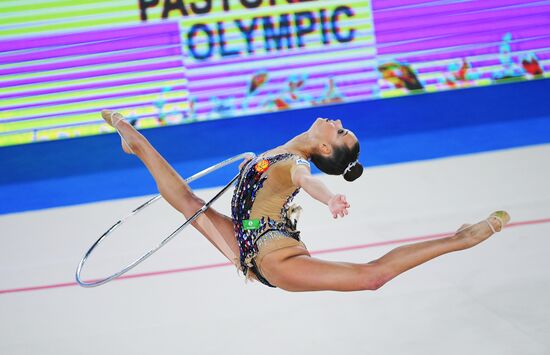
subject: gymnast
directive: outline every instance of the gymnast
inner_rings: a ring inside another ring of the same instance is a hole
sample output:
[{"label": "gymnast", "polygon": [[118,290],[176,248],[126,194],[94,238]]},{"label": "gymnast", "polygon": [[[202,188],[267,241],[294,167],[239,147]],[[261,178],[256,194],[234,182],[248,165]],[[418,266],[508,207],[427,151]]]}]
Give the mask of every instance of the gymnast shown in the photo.
[{"label": "gymnast", "polygon": [[[465,224],[454,234],[443,238],[397,247],[378,259],[367,263],[330,262],[311,257],[296,228],[297,218],[300,208],[290,203],[299,190],[303,189],[312,197],[327,206],[333,218],[342,218],[347,215],[350,205],[344,195],[332,193],[324,183],[310,173],[310,161],[326,174],[341,175],[348,181],[356,180],[364,170],[359,160],[359,143],[354,133],[343,127],[341,121],[317,118],[307,131],[296,136],[289,141],[254,158],[242,162],[231,205],[232,219],[210,207],[193,222],[193,226],[213,244],[222,254],[239,268],[248,279],[258,280],[268,286],[280,288],[289,291],[313,291],[326,290],[343,291],[376,290],[403,272],[444,254],[473,247],[503,228],[511,219],[505,211],[494,212],[486,219],[473,225]],[[120,113],[103,109],[101,114],[105,121],[119,132],[124,152],[136,155],[145,165],[154,178],[160,193],[167,202],[187,218],[191,216],[206,203],[196,196],[185,181],[135,128],[127,122]]]}]

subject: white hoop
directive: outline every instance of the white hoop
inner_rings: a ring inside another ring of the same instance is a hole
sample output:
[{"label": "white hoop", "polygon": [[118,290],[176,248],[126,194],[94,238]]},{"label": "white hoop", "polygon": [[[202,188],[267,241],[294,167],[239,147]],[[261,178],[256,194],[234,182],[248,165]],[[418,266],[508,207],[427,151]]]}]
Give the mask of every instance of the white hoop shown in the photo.
[{"label": "white hoop", "polygon": [[[135,209],[127,215],[114,224],[91,246],[82,259],[79,264],[76,271],[76,280],[79,285],[83,287],[95,287],[106,283],[124,274],[139,264],[157,251],[172,239],[177,234],[191,223],[201,214],[207,210],[213,202],[226,192],[237,179],[240,176],[237,174],[232,180],[209,201],[203,207],[197,211],[179,227],[167,237],[159,244],[140,257],[129,264],[119,271],[105,278],[86,282],[81,280],[81,272],[84,264],[95,248],[109,235],[129,218],[135,215],[161,198],[160,194],[155,196]],[[254,158],[255,154],[250,152],[246,152],[233,157],[219,163],[201,171],[186,179],[187,184],[191,182],[213,172],[234,162],[246,158]]]}]

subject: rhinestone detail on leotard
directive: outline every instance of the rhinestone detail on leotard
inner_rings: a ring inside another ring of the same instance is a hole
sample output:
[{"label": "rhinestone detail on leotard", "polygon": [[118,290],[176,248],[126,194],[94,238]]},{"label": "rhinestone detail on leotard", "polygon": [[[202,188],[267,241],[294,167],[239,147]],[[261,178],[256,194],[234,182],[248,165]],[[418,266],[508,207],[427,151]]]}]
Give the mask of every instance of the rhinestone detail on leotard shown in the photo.
[{"label": "rhinestone detail on leotard", "polygon": [[[296,221],[291,220],[288,215],[289,205],[300,189],[298,188],[290,195],[281,210],[280,217],[280,221],[276,221],[268,217],[263,217],[259,219],[259,227],[256,229],[244,229],[242,221],[249,219],[252,206],[258,192],[262,187],[269,173],[269,167],[278,162],[295,157],[297,156],[288,152],[270,157],[259,157],[251,160],[242,168],[240,177],[237,182],[231,205],[235,233],[240,251],[240,264],[242,272],[246,275],[249,269],[254,268],[253,260],[256,256],[258,252],[257,241],[263,234],[270,230],[281,230],[294,239],[299,240],[299,233],[296,229]],[[259,161],[261,164],[261,169],[257,168]]]}]

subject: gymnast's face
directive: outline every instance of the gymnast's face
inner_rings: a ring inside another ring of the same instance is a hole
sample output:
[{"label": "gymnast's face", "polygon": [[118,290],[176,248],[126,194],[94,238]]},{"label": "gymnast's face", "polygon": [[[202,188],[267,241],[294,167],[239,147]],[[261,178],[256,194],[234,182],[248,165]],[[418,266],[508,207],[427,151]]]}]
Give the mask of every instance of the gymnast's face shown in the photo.
[{"label": "gymnast's face", "polygon": [[338,146],[345,145],[351,148],[358,140],[354,133],[349,130],[344,128],[340,120],[330,120],[326,118],[317,118],[310,128],[309,131],[312,136],[315,140],[322,154],[331,155],[333,146]]}]

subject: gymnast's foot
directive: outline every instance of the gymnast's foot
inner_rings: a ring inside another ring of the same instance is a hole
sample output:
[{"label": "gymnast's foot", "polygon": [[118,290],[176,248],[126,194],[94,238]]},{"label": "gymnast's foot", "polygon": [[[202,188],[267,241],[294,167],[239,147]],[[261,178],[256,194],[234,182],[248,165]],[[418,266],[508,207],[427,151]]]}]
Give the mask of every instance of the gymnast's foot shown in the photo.
[{"label": "gymnast's foot", "polygon": [[103,119],[112,127],[116,129],[121,138],[121,143],[123,151],[128,154],[134,154],[128,142],[124,137],[121,132],[121,130],[126,130],[129,126],[131,129],[135,129],[131,125],[127,123],[123,115],[118,112],[114,112],[110,110],[102,110],[101,113]]},{"label": "gymnast's foot", "polygon": [[480,243],[496,233],[501,231],[510,220],[510,217],[508,213],[504,211],[498,211],[493,213],[486,219],[478,223],[472,225],[468,224],[463,225],[455,234],[454,237],[465,242],[465,248],[470,248]]}]

